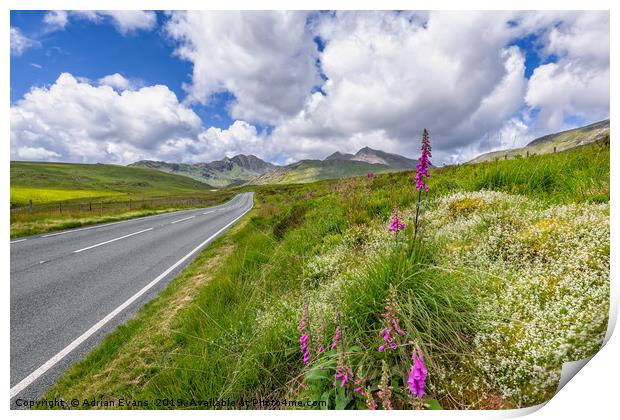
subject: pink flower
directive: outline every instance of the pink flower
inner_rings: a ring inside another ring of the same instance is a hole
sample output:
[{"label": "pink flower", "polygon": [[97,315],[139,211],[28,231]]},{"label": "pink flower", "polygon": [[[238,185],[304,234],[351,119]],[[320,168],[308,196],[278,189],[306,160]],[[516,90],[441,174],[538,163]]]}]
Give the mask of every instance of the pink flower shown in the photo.
[{"label": "pink flower", "polygon": [[430,174],[428,173],[428,169],[432,164],[429,159],[432,155],[428,130],[424,129],[423,133],[421,150],[422,152],[420,157],[416,166],[416,174],[415,176],[416,188],[419,192],[423,187],[425,191],[428,191],[428,185],[425,183],[424,178],[430,178]]},{"label": "pink flower", "polygon": [[340,366],[336,368],[335,378],[337,379],[341,379],[341,383],[340,386],[342,387],[346,386],[349,380],[353,378],[353,372],[349,369],[345,367],[341,366]]},{"label": "pink flower", "polygon": [[392,312],[391,308],[393,307],[389,303],[386,307],[386,313],[382,314],[382,316],[387,324],[380,332],[385,342],[378,347],[378,351],[382,352],[386,350],[388,346],[395,351],[397,348],[397,344],[392,333],[396,332],[399,336],[403,336],[405,333],[402,329],[399,324],[399,320]]},{"label": "pink flower", "polygon": [[309,362],[311,356],[311,352],[309,344],[309,337],[307,327],[307,311],[305,308],[300,320],[299,327],[301,334],[299,341],[300,345],[300,350],[303,355],[303,363],[306,364]]},{"label": "pink flower", "polygon": [[375,176],[375,175],[371,170],[369,173],[368,171],[367,177],[370,178],[374,178]]},{"label": "pink flower", "polygon": [[424,357],[421,349],[417,347],[417,349],[413,351],[412,356],[413,364],[410,371],[408,379],[409,389],[411,393],[419,398],[423,397],[425,394],[425,385],[427,374],[427,369],[424,363]]},{"label": "pink flower", "polygon": [[393,209],[391,222],[389,230],[389,232],[396,234],[401,230],[405,230],[405,225],[400,219],[396,210],[397,209]]},{"label": "pink flower", "polygon": [[341,334],[341,330],[339,326],[336,329],[333,339],[331,347],[333,349],[337,348],[340,338]]}]

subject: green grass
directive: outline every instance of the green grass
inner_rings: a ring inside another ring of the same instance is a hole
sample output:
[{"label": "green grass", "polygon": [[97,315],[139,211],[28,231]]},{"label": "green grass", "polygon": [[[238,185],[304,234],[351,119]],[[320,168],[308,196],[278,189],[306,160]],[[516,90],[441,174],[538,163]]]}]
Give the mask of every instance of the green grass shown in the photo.
[{"label": "green grass", "polygon": [[177,196],[185,195],[206,194],[213,188],[201,182],[186,177],[169,174],[150,169],[104,164],[82,164],[60,163],[26,162],[11,161],[11,207],[27,205],[30,198],[37,205],[69,200],[103,198],[131,198],[140,199],[146,197]]},{"label": "green grass", "polygon": [[[384,227],[393,208],[410,209],[416,197],[412,187],[412,173],[391,173],[369,179],[365,177],[300,185],[242,187],[235,191],[255,190],[256,208],[239,224],[201,254],[163,293],[144,307],[134,318],[106,337],[92,353],[69,369],[47,393],[46,398],[122,398],[155,400],[159,398],[314,398],[328,401],[331,407],[363,408],[364,401],[333,387],[333,370],[339,358],[343,356],[374,393],[382,380],[382,363],[389,365],[395,405],[411,407],[405,384],[413,342],[424,347],[430,374],[428,392],[446,408],[507,408],[520,404],[517,399],[502,396],[495,382],[476,383],[481,372],[469,359],[475,355],[474,337],[480,330],[484,314],[477,309],[499,291],[497,278],[471,268],[440,265],[448,246],[467,247],[466,243],[446,243],[424,238],[423,245],[412,249],[411,242],[391,240]],[[430,191],[424,202],[425,211],[431,211],[433,200],[458,192],[491,189],[530,198],[543,207],[576,203],[609,203],[609,147],[604,145],[593,145],[567,152],[524,159],[436,169],[431,172]],[[343,327],[344,352],[328,351],[309,369],[300,362],[298,321],[303,309],[307,304],[314,335],[323,324],[323,342],[329,344],[334,332],[334,319]],[[380,353],[375,350],[380,340],[381,314],[390,295],[408,336],[396,352]],[[476,202],[461,202],[452,210],[457,218],[477,211]],[[482,227],[478,235],[488,235]]]}]

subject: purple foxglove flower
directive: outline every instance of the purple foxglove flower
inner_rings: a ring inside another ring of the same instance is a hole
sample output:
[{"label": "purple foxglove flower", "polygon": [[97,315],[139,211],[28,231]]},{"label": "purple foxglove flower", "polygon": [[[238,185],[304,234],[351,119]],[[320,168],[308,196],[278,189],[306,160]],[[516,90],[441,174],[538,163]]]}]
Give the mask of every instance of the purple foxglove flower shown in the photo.
[{"label": "purple foxglove flower", "polygon": [[428,172],[429,167],[432,165],[429,158],[432,156],[429,135],[428,131],[424,129],[423,133],[421,150],[422,152],[420,157],[416,166],[416,174],[415,176],[416,188],[419,192],[422,188],[426,191],[428,191],[428,185],[425,183],[424,178],[430,178],[430,174]]},{"label": "purple foxglove flower", "polygon": [[411,393],[419,398],[423,397],[425,394],[425,386],[427,374],[427,369],[424,363],[424,357],[421,349],[417,348],[417,349],[413,351],[412,356],[413,364],[410,371],[408,379],[409,389]]}]

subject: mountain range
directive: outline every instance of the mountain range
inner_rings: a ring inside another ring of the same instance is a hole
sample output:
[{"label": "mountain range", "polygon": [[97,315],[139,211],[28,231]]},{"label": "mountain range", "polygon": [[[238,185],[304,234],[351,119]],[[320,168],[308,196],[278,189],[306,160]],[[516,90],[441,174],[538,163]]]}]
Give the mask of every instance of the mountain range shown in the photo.
[{"label": "mountain range", "polygon": [[354,154],[336,152],[322,160],[303,160],[287,165],[280,166],[271,164],[253,155],[237,155],[233,157],[206,163],[171,163],[159,161],[143,160],[128,165],[135,167],[146,167],[168,173],[186,176],[203,182],[215,187],[225,187],[246,184],[293,183],[310,182],[325,179],[365,175],[369,172],[381,173],[414,169],[418,161],[403,156],[365,147]]},{"label": "mountain range", "polygon": [[[128,166],[152,168],[164,172],[189,177],[215,187],[225,187],[248,184],[303,183],[326,179],[365,175],[369,172],[380,173],[410,170],[414,169],[418,161],[399,155],[365,147],[352,154],[337,151],[322,160],[303,160],[286,165],[275,165],[264,161],[257,156],[240,154],[233,157],[206,163],[171,163],[159,161],[144,160],[133,163]],[[540,137],[532,141],[523,147],[484,153],[467,163],[476,163],[539,154],[558,152],[595,142],[608,140],[610,132],[610,120],[605,120],[590,125]]]}]

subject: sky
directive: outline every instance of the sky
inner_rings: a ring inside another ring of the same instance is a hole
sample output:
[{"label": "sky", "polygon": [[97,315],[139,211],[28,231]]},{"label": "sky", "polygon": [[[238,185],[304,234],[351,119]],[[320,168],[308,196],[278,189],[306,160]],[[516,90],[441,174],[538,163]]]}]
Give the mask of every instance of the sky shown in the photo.
[{"label": "sky", "polygon": [[466,161],[484,152],[521,146],[536,137],[609,118],[610,98],[609,11],[514,12],[382,11],[348,12],[267,12],[47,11],[11,11],[10,24],[11,159],[22,160],[126,164],[144,159],[191,163],[206,162],[240,154],[253,154],[278,165],[305,159],[321,159],[336,151],[352,153],[366,146],[415,158],[419,155],[421,131],[429,129],[435,166]]}]

